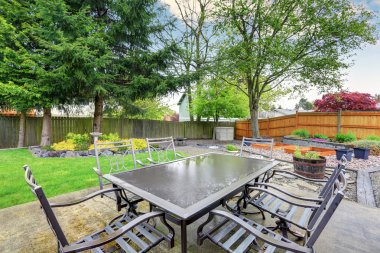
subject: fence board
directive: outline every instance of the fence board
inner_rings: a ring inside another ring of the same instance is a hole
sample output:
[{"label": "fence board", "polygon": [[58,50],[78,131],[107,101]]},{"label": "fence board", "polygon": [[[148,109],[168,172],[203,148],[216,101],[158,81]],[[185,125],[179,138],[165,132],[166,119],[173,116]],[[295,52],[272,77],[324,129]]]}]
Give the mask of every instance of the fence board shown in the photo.
[{"label": "fence board", "polygon": [[[171,122],[151,120],[125,119],[104,118],[102,122],[102,132],[106,134],[117,132],[121,138],[128,138],[132,137],[136,138],[161,137],[173,136],[174,138],[178,137],[182,137],[190,139],[195,139],[212,138],[213,130],[215,124],[212,122]],[[55,143],[64,140],[68,132],[79,133],[88,133],[92,132],[92,118],[82,118],[52,117],[52,142]],[[19,125],[19,117],[15,116],[0,116],[0,148],[9,148],[17,146]],[[39,145],[41,139],[42,121],[42,117],[29,117],[26,119],[25,142],[25,146]],[[225,126],[235,127],[235,122],[223,122],[218,125]]]},{"label": "fence board", "polygon": [[[280,137],[291,134],[296,129],[307,129],[312,134],[318,133],[333,137],[338,133],[338,118],[339,116],[337,112],[325,112],[321,113],[317,112],[302,112],[292,115],[259,120],[259,125],[261,136]],[[350,131],[356,134],[358,138],[362,138],[368,135],[380,135],[380,111],[374,111],[362,112],[356,111],[342,111],[340,118],[341,125],[340,132],[345,133]],[[249,120],[237,121],[236,124],[235,138],[240,139],[244,136],[252,136],[251,125]]]}]

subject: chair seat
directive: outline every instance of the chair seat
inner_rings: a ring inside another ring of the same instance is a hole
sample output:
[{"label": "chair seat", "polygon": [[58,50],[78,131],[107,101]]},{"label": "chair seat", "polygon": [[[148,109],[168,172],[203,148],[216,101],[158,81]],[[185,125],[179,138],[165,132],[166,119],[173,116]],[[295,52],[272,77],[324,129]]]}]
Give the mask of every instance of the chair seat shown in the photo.
[{"label": "chair seat", "polygon": [[[278,249],[274,246],[261,242],[253,235],[248,232],[243,228],[233,221],[229,220],[223,220],[219,222],[209,230],[209,232],[204,235],[213,242],[223,248],[226,252],[240,253],[247,252],[252,249],[258,252],[271,253],[276,252],[280,249]],[[290,244],[288,246],[295,245],[299,245],[276,233],[253,221],[243,216],[238,216],[241,220],[247,223],[254,228],[260,232],[266,234],[271,237],[277,241],[282,241]],[[280,252],[285,252],[282,248]]]},{"label": "chair seat", "polygon": [[313,208],[305,208],[298,206],[290,204],[276,197],[266,193],[261,194],[256,197],[251,199],[249,203],[261,210],[271,213],[279,218],[291,223],[303,229],[306,229],[306,226],[313,212]]},{"label": "chair seat", "polygon": [[[159,243],[164,240],[164,235],[159,231],[149,224],[145,222],[140,225],[136,226],[136,228],[115,240],[115,242],[110,243],[102,247],[95,248],[90,251],[97,253],[122,252],[135,253],[139,253],[146,252]],[[127,215],[124,215],[120,218],[113,221],[108,226],[101,230],[89,236],[83,238],[74,243],[76,244],[93,241],[106,235],[112,233],[133,220],[137,216],[131,213]]]}]

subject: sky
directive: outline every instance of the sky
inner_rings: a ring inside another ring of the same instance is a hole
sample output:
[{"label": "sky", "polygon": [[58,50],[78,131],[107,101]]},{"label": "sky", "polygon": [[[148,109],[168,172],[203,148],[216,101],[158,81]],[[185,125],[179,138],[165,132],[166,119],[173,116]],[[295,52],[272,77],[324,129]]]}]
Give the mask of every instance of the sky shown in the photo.
[{"label": "sky", "polygon": [[[380,94],[380,38],[375,45],[367,45],[361,50],[356,51],[354,56],[350,59],[354,62],[350,68],[346,70],[347,75],[344,77],[343,88],[353,92],[356,91],[365,93],[369,93],[373,95]],[[377,22],[380,23],[380,0],[354,0],[354,2],[361,4],[372,10],[378,15]],[[292,96],[286,97],[279,100],[276,104],[277,106],[281,105],[282,108],[294,109],[293,108],[300,98]],[[174,110],[178,111],[178,107],[177,104],[181,95],[182,94],[171,94],[163,100]],[[321,98],[323,94],[318,94],[318,92],[311,90],[303,94],[304,97],[311,101]],[[176,8],[174,0],[162,0],[169,5],[171,11],[174,15],[178,15],[178,9]]]}]

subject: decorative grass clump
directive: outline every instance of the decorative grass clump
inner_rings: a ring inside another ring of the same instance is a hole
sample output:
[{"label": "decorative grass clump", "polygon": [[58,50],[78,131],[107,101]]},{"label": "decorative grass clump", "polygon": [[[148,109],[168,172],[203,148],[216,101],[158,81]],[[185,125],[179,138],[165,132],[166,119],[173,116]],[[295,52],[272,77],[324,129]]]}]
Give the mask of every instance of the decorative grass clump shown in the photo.
[{"label": "decorative grass clump", "polygon": [[300,136],[298,137],[306,138],[306,139],[310,137],[310,134],[308,130],[304,129],[297,129],[293,131],[292,134],[293,135]]},{"label": "decorative grass clump", "polygon": [[354,133],[350,132],[346,133],[348,134],[340,133],[339,133],[335,135],[335,139],[337,142],[344,143],[355,141],[357,140],[356,135]]}]

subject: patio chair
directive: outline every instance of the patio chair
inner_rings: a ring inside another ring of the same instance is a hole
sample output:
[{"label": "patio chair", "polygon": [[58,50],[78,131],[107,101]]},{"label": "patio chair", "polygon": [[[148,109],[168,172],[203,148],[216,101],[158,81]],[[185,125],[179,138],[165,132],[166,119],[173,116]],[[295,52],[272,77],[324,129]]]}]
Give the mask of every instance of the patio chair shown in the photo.
[{"label": "patio chair", "polygon": [[166,137],[162,138],[146,138],[148,149],[149,154],[149,158],[147,158],[148,161],[153,164],[157,164],[161,163],[168,162],[172,159],[170,159],[170,154],[173,153],[174,157],[174,159],[183,158],[183,156],[177,153],[176,152],[173,137]]},{"label": "patio chair", "polygon": [[[199,227],[197,232],[198,244],[201,245],[205,239],[208,239],[228,252],[241,253],[250,251],[267,253],[278,252],[299,252],[310,253],[315,252],[313,248],[314,244],[324,229],[341,201],[343,197],[343,193],[339,191],[329,203],[327,209],[321,217],[320,221],[308,231],[310,236],[305,239],[302,246],[271,230],[243,216],[236,216],[228,212],[217,210],[211,211],[206,222]],[[208,224],[213,224],[214,225],[205,232],[203,232],[204,226]],[[216,218],[223,219],[215,225],[215,223],[210,223]],[[315,223],[314,217],[309,223]]]},{"label": "patio chair", "polygon": [[[288,232],[298,237],[303,237],[302,233],[290,229],[292,225],[307,232],[316,221],[308,223],[309,220],[319,216],[333,195],[337,192],[343,192],[347,183],[343,173],[344,165],[339,165],[331,178],[326,182],[319,195],[315,198],[296,196],[278,187],[268,184],[258,183],[252,184],[248,184],[246,188],[248,192],[254,193],[254,196],[246,203],[255,207],[264,213],[268,213],[277,219],[276,225],[273,230],[279,229],[286,238]],[[237,204],[238,208],[240,205],[239,200]],[[239,212],[242,213],[250,213],[248,212]],[[262,216],[265,220],[265,215]]]},{"label": "patio chair", "polygon": [[240,152],[239,155],[241,156],[243,155],[244,147],[251,147],[252,144],[264,144],[268,146],[269,146],[270,154],[269,158],[272,159],[273,153],[274,139],[264,138],[255,138],[243,137],[241,144]]},{"label": "patio chair", "polygon": [[[330,176],[325,179],[314,179],[308,178],[287,170],[272,169],[269,173],[273,173],[265,179],[264,175],[265,182],[260,183],[259,181],[252,183],[246,185],[252,187],[256,186],[266,188],[264,189],[270,188],[274,189],[284,194],[294,198],[302,198],[302,194],[295,195],[285,191],[280,188],[281,187],[276,187],[276,184],[269,184],[269,180],[275,176],[273,175],[283,175],[287,174],[297,179],[300,179],[307,182],[321,183],[323,186],[321,190],[315,197],[323,199],[325,196],[327,190],[335,183],[339,183],[339,188],[343,193],[347,185],[347,180],[345,176],[345,168],[347,164],[347,160],[344,154],[340,161],[338,166],[333,170]],[[243,192],[243,193],[238,200],[236,205],[234,207],[226,204],[227,209],[233,212],[245,214],[256,214],[257,212],[242,211],[248,207],[248,202],[252,200],[252,197],[249,197],[252,191],[248,186]],[[260,210],[264,220],[266,215]],[[244,203],[241,205],[242,201]]]},{"label": "patio chair", "polygon": [[[139,216],[132,213],[120,215],[113,219],[106,227],[75,242],[69,243],[53,211],[53,208],[72,206],[83,202],[105,193],[112,192],[119,194],[121,190],[113,188],[101,190],[93,193],[80,199],[65,203],[60,203],[54,204],[49,202],[42,188],[37,183],[29,167],[25,164],[24,168],[25,172],[25,179],[33,194],[37,197],[46,216],[48,223],[57,239],[58,247],[58,252],[62,253],[77,252],[88,250],[98,253],[107,252],[127,252],[132,253],[141,252],[146,252],[163,241],[167,242],[170,248],[174,246],[174,229],[166,222],[164,212],[156,211]],[[165,227],[168,229],[169,233],[165,234],[148,224],[147,221],[155,218],[159,218]]]},{"label": "patio chair", "polygon": [[[108,182],[104,182],[103,174],[102,170],[108,172],[109,174],[116,173],[132,169],[136,169],[138,164],[145,167],[145,164],[138,160],[136,158],[133,145],[131,140],[124,140],[113,142],[99,142],[97,137],[101,135],[100,133],[92,133],[94,140],[94,148],[96,159],[96,167],[93,168],[98,176],[99,180],[99,186],[101,191],[105,186],[111,184]],[[120,195],[120,199],[117,199],[117,196],[112,192],[105,193],[104,195],[112,199],[120,202],[118,208],[119,211],[122,207],[126,207],[131,211],[135,210],[137,203],[143,200],[139,197],[131,193],[127,193],[123,190]],[[104,157],[108,162],[100,164],[100,157]],[[130,165],[130,159],[127,158],[130,157],[132,162]]]}]

